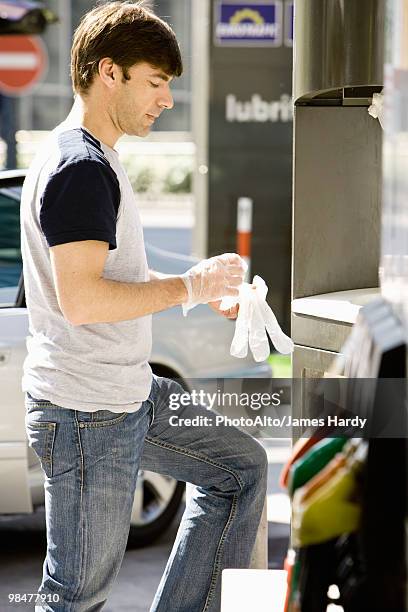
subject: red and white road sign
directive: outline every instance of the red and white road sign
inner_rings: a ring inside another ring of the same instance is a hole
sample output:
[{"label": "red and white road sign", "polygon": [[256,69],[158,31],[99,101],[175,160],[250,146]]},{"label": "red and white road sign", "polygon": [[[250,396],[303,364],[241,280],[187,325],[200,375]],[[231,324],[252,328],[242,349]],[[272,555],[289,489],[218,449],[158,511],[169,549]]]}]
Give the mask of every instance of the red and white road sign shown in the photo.
[{"label": "red and white road sign", "polygon": [[47,51],[41,39],[35,36],[19,35],[6,35],[0,37],[0,92],[12,96],[26,95],[29,91],[42,77],[47,69],[48,59]]}]

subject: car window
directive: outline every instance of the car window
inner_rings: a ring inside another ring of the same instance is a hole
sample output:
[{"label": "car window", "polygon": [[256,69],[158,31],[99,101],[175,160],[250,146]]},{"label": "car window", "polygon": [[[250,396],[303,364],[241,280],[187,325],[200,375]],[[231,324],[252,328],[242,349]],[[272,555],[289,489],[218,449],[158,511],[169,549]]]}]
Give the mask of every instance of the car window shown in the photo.
[{"label": "car window", "polygon": [[17,295],[19,281],[22,269],[21,247],[20,240],[20,225],[19,221],[20,205],[21,187],[9,187],[0,189],[0,307],[14,305]]}]

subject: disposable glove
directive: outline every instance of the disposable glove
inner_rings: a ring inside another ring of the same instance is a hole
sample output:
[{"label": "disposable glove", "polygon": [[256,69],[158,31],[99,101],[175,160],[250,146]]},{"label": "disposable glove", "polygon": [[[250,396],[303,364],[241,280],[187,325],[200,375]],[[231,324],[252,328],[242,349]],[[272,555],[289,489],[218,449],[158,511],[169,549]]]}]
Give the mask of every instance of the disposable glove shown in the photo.
[{"label": "disposable glove", "polygon": [[188,301],[182,305],[184,317],[188,311],[201,303],[206,303],[220,299],[226,296],[234,296],[237,298],[239,294],[239,287],[242,283],[247,269],[247,264],[240,256],[234,253],[225,253],[225,254],[217,256],[201,261],[186,272],[181,277],[186,287],[188,294]]},{"label": "disposable glove", "polygon": [[255,275],[252,285],[243,282],[240,287],[238,297],[225,297],[220,306],[221,310],[226,310],[239,302],[239,308],[234,337],[230,349],[230,354],[236,357],[243,358],[247,356],[249,346],[256,362],[266,360],[270,353],[267,332],[276,349],[284,355],[293,352],[294,346],[293,341],[283,333],[273,312],[266,301],[267,285],[261,277]]}]

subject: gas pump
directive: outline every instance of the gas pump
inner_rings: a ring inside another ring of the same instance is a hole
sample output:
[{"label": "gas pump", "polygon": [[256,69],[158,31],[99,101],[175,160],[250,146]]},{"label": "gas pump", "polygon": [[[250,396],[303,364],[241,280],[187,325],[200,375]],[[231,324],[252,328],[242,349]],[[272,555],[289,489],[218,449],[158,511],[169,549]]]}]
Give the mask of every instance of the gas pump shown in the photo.
[{"label": "gas pump", "polygon": [[292,401],[294,416],[306,416],[308,411],[303,390],[309,379],[323,378],[333,360],[340,351],[356,320],[360,307],[379,296],[378,271],[380,256],[382,173],[382,132],[379,122],[370,117],[367,111],[374,93],[381,92],[383,85],[384,13],[385,7],[383,0],[342,1],[332,0],[299,0],[295,5],[294,98],[295,107],[294,142],[292,309],[292,337],[295,343],[293,359],[293,378],[301,381],[294,385]]},{"label": "gas pump", "polygon": [[[294,560],[286,611],[324,612],[330,602],[343,611],[399,612],[407,609],[406,535],[407,531],[407,487],[406,288],[407,284],[406,189],[407,124],[406,120],[407,70],[407,6],[405,1],[296,0],[295,7],[294,99],[295,103],[293,275],[292,280],[292,336],[295,342],[293,411],[296,416],[309,416],[313,410],[307,390],[324,386],[320,379],[333,373],[332,363],[337,362],[338,388],[345,392],[340,404],[351,415],[366,413],[370,424],[364,431],[333,433],[324,422],[321,428],[299,439],[282,476],[292,495],[292,541]],[[385,81],[385,131],[366,113],[374,94],[380,92]],[[297,482],[302,470],[316,460],[320,451],[340,442],[346,445]],[[334,525],[334,517],[346,518],[345,501],[359,513],[354,525]],[[359,474],[346,494],[336,495],[336,487],[353,478],[352,474]],[[332,531],[317,534],[325,519]],[[387,53],[384,73],[384,28],[387,36]],[[323,499],[332,503],[331,508],[318,505]],[[332,411],[340,408],[327,402]]]}]

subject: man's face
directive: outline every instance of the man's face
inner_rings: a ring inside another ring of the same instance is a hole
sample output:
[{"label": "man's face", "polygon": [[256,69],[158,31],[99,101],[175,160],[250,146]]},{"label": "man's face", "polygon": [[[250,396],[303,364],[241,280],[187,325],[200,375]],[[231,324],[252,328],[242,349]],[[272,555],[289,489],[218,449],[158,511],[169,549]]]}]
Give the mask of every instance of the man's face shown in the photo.
[{"label": "man's face", "polygon": [[115,121],[122,132],[128,135],[146,136],[157,118],[165,109],[171,109],[174,105],[169,83],[172,79],[161,70],[154,67],[144,61],[129,68],[130,80],[119,79],[115,94],[112,100]]}]

